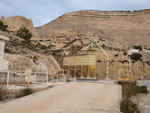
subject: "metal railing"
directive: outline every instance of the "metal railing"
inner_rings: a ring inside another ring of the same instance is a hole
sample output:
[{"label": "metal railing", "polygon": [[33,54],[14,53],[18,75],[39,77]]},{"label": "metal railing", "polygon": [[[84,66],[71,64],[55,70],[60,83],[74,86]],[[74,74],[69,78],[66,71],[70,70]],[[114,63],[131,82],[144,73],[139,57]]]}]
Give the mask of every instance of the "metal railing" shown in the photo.
[{"label": "metal railing", "polygon": [[1,84],[5,84],[8,88],[11,84],[15,85],[20,84],[27,84],[25,85],[32,84],[43,84],[48,85],[63,84],[67,83],[69,81],[73,81],[72,77],[68,74],[68,71],[62,70],[49,70],[46,72],[31,72],[27,74],[25,71],[17,70],[9,70],[5,71],[0,71],[0,82]]}]

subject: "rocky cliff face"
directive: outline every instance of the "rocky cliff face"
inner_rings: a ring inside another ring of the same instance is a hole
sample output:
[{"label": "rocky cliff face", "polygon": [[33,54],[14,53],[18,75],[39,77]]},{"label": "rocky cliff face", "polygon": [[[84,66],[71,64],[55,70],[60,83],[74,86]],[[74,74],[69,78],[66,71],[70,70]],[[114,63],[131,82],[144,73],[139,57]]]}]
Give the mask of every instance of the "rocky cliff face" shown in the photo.
[{"label": "rocky cliff face", "polygon": [[17,32],[20,28],[26,27],[32,34],[38,36],[38,35],[34,29],[32,20],[26,18],[21,16],[13,16],[8,18],[7,18],[3,20],[4,24],[9,26],[8,27],[7,30],[8,28],[8,30]]},{"label": "rocky cliff face", "polygon": [[39,38],[39,40],[44,38],[46,43],[45,45],[49,45],[50,43],[54,43],[59,46],[57,47],[59,48],[63,46],[70,41],[76,38],[81,38],[92,40],[96,40],[94,39],[101,41],[101,44],[109,47],[122,49],[126,49],[126,50],[130,47],[134,45],[140,45],[144,47],[145,48],[150,48],[150,44],[149,46],[150,40],[150,31],[149,33],[150,25],[150,11],[148,8],[147,10],[133,11],[106,11],[84,10],[75,12],[67,13],[48,23],[42,26],[34,28],[33,25],[32,20],[28,19],[24,18],[26,17],[16,16],[10,17],[3,20],[5,24],[7,24],[9,30],[16,31],[22,27],[24,27],[28,28],[33,35],[33,37]]},{"label": "rocky cliff face", "polygon": [[79,37],[87,37],[89,38],[94,37],[95,39],[106,40],[101,42],[108,46],[118,48],[124,48],[128,49],[131,45],[137,45],[148,46],[149,48],[150,39],[149,41],[150,33],[149,31],[150,27],[150,10],[132,11],[102,11],[86,10],[82,10],[84,11],[80,11],[69,13],[67,13],[52,21],[51,22],[44,25],[36,28],[36,29],[41,37],[46,37],[49,39],[53,39],[57,38],[56,41],[57,43],[57,39],[59,43],[59,37],[63,36],[63,39],[65,42],[68,37],[76,38]]}]

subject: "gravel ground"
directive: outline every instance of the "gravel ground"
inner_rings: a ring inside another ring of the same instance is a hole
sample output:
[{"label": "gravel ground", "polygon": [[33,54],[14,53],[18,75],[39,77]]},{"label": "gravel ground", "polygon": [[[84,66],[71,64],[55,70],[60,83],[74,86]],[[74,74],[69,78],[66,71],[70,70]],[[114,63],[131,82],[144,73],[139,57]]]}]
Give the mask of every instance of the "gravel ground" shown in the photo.
[{"label": "gravel ground", "polygon": [[149,93],[147,94],[139,94],[138,96],[134,96],[130,99],[135,103],[138,104],[140,111],[140,113],[150,113],[150,80],[141,80],[137,81],[138,85],[140,86],[144,85],[147,86],[147,87],[149,91]]},{"label": "gravel ground", "polygon": [[150,113],[150,93],[146,95],[145,95],[141,98],[140,99],[139,106],[141,113]]},{"label": "gravel ground", "polygon": [[[149,93],[145,95],[141,96],[139,104],[139,106],[141,113],[150,113],[150,85],[146,85],[148,86]],[[150,83],[149,82],[149,84],[150,84]]]},{"label": "gravel ground", "polygon": [[33,94],[22,98],[11,101],[5,103],[1,103],[0,106],[0,113],[116,113],[120,111],[119,105],[121,98],[121,86],[116,84],[100,83],[79,82],[77,83],[69,83],[64,85],[56,86],[52,88]]}]

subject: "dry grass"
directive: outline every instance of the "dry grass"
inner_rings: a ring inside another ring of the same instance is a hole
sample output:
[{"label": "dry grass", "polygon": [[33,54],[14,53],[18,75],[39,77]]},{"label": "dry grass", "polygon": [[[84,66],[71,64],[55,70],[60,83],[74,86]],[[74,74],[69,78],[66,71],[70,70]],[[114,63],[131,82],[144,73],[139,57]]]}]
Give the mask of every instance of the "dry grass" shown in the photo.
[{"label": "dry grass", "polygon": [[0,101],[4,101],[7,97],[7,91],[6,87],[2,84],[1,86],[0,84]]}]

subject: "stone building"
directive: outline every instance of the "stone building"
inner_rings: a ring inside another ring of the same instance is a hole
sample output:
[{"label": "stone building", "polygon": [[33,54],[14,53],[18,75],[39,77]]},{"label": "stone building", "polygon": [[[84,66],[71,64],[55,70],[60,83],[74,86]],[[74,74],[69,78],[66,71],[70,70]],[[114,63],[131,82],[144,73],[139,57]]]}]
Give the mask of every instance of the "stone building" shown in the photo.
[{"label": "stone building", "polygon": [[8,41],[10,39],[4,36],[0,35],[0,71],[7,70],[8,70],[8,61],[4,60],[4,51],[5,45],[5,41]]}]

